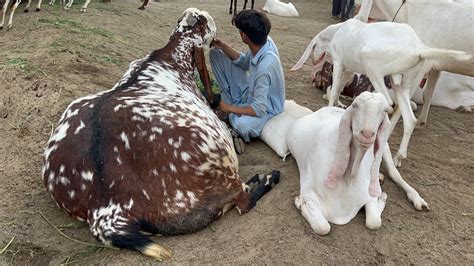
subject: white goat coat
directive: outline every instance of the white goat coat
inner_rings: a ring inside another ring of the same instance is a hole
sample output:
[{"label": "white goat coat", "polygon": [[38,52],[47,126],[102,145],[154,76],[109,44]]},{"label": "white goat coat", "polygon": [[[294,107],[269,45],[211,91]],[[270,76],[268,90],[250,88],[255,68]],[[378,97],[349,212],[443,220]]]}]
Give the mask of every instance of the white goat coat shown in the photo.
[{"label": "white goat coat", "polygon": [[291,17],[299,17],[299,14],[295,7],[291,2],[287,3],[281,2],[278,0],[267,0],[262,10],[271,14],[278,15],[276,16]]},{"label": "white goat coat", "polygon": [[287,140],[290,151],[297,162],[300,174],[300,195],[304,197],[306,201],[310,201],[318,206],[327,220],[332,223],[341,225],[347,223],[352,220],[361,208],[374,198],[369,195],[370,171],[371,165],[374,159],[373,145],[366,151],[356,175],[352,178],[348,177],[340,181],[334,189],[327,187],[324,183],[325,178],[328,176],[334,157],[338,139],[339,123],[344,112],[343,109],[335,107],[323,107],[317,111],[295,121],[290,132],[288,133]]}]

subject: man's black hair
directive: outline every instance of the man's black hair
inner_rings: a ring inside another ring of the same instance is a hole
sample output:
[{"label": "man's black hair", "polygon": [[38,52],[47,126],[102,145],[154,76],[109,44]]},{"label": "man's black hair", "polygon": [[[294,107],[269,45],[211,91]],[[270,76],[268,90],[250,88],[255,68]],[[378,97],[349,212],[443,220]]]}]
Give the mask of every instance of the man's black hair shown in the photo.
[{"label": "man's black hair", "polygon": [[261,46],[265,44],[267,40],[267,37],[271,29],[271,23],[269,19],[265,13],[254,10],[243,10],[235,15],[232,20],[232,24],[236,26],[240,30],[245,33],[252,42],[257,45]]}]

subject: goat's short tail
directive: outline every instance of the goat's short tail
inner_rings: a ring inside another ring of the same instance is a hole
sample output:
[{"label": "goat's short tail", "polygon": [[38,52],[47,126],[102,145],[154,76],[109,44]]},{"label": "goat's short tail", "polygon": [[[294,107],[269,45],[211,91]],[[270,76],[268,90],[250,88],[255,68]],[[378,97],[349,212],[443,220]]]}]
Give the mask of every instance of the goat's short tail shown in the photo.
[{"label": "goat's short tail", "polygon": [[151,240],[144,232],[150,232],[150,234],[155,234],[154,229],[149,226],[148,223],[141,223],[135,221],[131,223],[125,222],[107,223],[104,221],[95,222],[91,227],[92,233],[100,240],[106,243],[110,243],[114,246],[121,248],[138,251],[144,255],[152,257],[157,260],[162,261],[169,259],[172,257],[171,251],[159,245]]},{"label": "goat's short tail", "polygon": [[421,57],[425,59],[440,59],[449,60],[466,61],[470,60],[472,58],[472,54],[467,52],[462,51],[450,50],[434,48],[427,48],[420,53]]}]

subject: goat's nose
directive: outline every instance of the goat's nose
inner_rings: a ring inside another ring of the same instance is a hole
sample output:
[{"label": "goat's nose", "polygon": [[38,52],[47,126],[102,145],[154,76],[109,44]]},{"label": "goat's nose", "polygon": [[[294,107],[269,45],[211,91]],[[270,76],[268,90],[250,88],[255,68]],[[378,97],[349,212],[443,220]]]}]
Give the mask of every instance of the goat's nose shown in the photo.
[{"label": "goat's nose", "polygon": [[362,130],[361,133],[365,138],[370,138],[374,136],[376,134],[372,131],[368,130]]}]

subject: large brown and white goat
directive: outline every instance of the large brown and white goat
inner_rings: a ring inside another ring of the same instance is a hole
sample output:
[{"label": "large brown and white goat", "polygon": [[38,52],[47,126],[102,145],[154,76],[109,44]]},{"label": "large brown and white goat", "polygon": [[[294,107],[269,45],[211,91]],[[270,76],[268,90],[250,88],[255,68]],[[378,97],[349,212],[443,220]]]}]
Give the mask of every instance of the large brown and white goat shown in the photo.
[{"label": "large brown and white goat", "polygon": [[[233,14],[232,13],[235,15],[237,11],[237,0],[231,0],[230,3],[229,14]],[[247,9],[246,8],[248,1],[249,0],[244,0],[244,4],[243,9]],[[255,0],[251,0],[251,9],[254,9],[254,6]]]},{"label": "large brown and white goat", "polygon": [[[8,8],[10,8],[11,9],[10,14],[9,21],[8,19],[7,29],[11,29],[13,20],[14,13],[19,5],[22,1],[23,0],[0,0],[0,7],[2,10],[2,18],[0,26],[0,29],[3,29],[6,15]],[[29,8],[31,4],[32,0],[28,0],[27,5],[24,10],[25,13],[29,12]],[[42,0],[38,0],[36,10],[37,12],[41,10],[41,6]]]},{"label": "large brown and white goat", "polygon": [[384,83],[384,76],[391,76],[397,101],[398,107],[392,118],[392,123],[399,120],[400,112],[403,116],[404,133],[400,147],[394,159],[397,166],[401,166],[401,160],[406,158],[409,141],[416,124],[416,120],[410,105],[410,99],[426,73],[436,66],[439,70],[442,61],[469,61],[473,56],[466,52],[432,48],[424,44],[409,25],[399,23],[383,22],[369,24],[356,19],[351,19],[341,23],[329,26],[314,37],[306,49],[302,57],[292,69],[293,70],[301,68],[305,61],[313,54],[313,61],[322,62],[325,52],[329,52],[333,61],[333,84],[329,100],[330,107],[337,102],[344,86],[351,80],[354,73],[366,74],[377,92],[384,94],[390,105],[394,104]]},{"label": "large brown and white goat", "polygon": [[253,177],[246,183],[241,182],[238,172],[238,160],[228,128],[214,113],[195,83],[193,70],[197,67],[206,89],[208,99],[213,98],[208,74],[205,65],[203,47],[209,45],[216,33],[216,27],[212,18],[207,12],[189,8],[184,12],[165,47],[153,52],[143,59],[133,62],[124,76],[112,89],[78,99],[71,103],[64,113],[45,150],[43,174],[44,183],[58,205],[73,217],[87,222],[93,235],[102,242],[123,248],[139,251],[146,255],[161,259],[169,258],[171,253],[151,240],[145,233],[168,235],[191,233],[206,227],[234,205],[242,213],[248,212],[256,203],[279,179],[280,172],[274,170],[271,175]]},{"label": "large brown and white goat", "polygon": [[[355,99],[350,107],[345,110],[337,107],[324,107],[295,121],[287,134],[287,142],[290,152],[297,162],[300,174],[300,195],[295,198],[295,204],[315,232],[322,235],[328,234],[331,228],[329,222],[340,225],[345,224],[352,220],[361,208],[365,206],[366,214],[366,226],[371,229],[378,229],[381,225],[381,214],[384,209],[387,195],[381,191],[379,180],[379,170],[381,162],[386,150],[390,153],[387,142],[390,132],[390,123],[387,113],[389,107],[387,101],[381,93],[364,92]],[[390,159],[389,164],[389,175],[396,183],[403,180]],[[425,201],[412,189],[415,207],[428,207]]]}]

